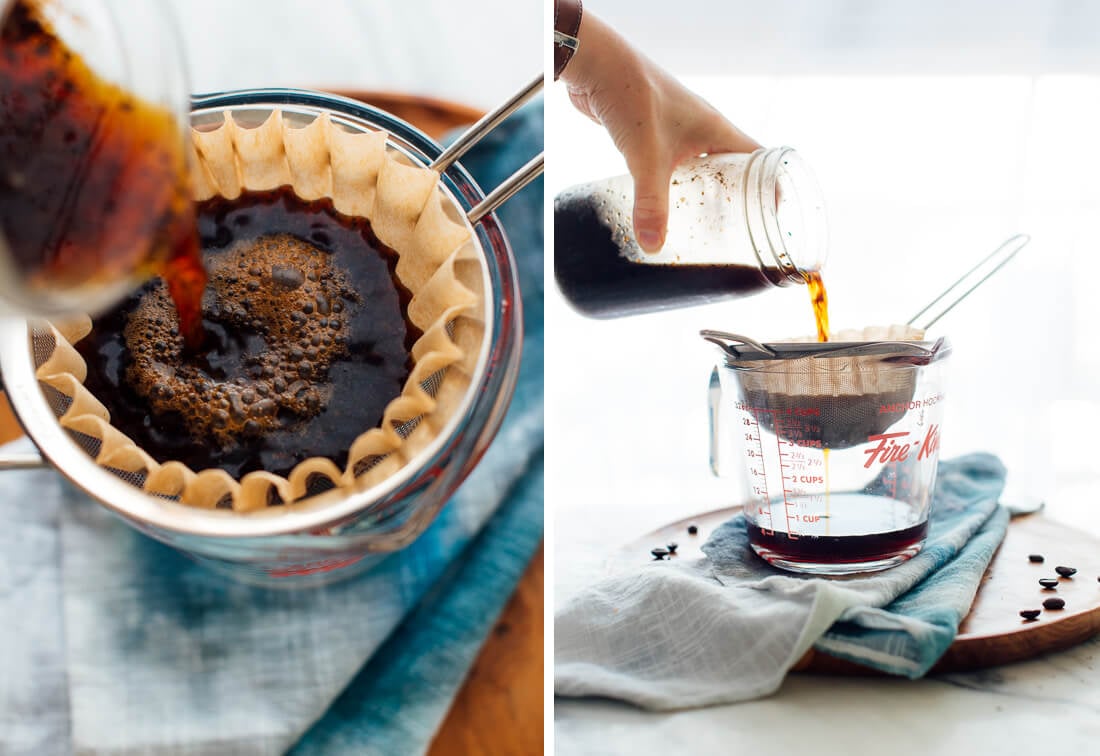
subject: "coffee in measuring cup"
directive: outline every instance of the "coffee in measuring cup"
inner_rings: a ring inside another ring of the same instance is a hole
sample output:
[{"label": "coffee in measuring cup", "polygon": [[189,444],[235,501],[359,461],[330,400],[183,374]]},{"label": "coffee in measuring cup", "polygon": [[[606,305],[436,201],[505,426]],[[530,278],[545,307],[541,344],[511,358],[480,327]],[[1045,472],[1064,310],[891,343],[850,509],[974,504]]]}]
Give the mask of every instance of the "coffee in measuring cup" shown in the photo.
[{"label": "coffee in measuring cup", "polygon": [[717,436],[721,443],[732,441],[727,457],[738,471],[750,541],[755,552],[774,566],[804,573],[843,574],[888,568],[917,554],[925,539],[942,433],[945,365],[950,348],[946,341],[928,342],[917,329],[898,328],[836,333],[833,341],[761,344],[729,335],[707,337],[723,346],[724,358],[717,368],[722,387]]}]

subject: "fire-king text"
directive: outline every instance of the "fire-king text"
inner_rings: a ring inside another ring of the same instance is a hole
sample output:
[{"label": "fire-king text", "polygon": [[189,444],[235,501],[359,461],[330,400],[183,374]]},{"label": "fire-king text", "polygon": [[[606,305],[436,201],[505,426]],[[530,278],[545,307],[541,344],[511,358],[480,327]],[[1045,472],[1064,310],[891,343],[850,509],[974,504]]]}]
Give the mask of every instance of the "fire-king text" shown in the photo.
[{"label": "fire-king text", "polygon": [[[876,434],[868,437],[868,442],[879,442],[876,446],[863,451],[868,455],[864,467],[869,469],[874,462],[882,464],[889,462],[898,462],[906,460],[915,445],[911,443],[903,444],[898,440],[910,435],[901,431],[900,433]],[[932,423],[919,447],[918,460],[923,460],[930,457],[938,450],[940,443],[940,438],[938,426]]]}]

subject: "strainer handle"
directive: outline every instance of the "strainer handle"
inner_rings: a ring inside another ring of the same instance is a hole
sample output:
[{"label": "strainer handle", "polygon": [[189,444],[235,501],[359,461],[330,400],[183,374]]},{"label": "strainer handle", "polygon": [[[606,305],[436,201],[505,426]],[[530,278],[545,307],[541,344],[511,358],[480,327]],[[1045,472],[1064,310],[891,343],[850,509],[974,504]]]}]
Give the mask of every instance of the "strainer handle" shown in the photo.
[{"label": "strainer handle", "polygon": [[429,167],[441,174],[453,163],[538,92],[542,88],[544,81],[543,73],[539,73],[531,82],[501,105],[481,118],[461,135],[435,159]]},{"label": "strainer handle", "polygon": [[36,452],[16,452],[6,453],[0,452],[0,472],[7,470],[19,470],[40,469],[48,466],[48,464],[42,456]]},{"label": "strainer handle", "polygon": [[729,355],[737,356],[736,345],[746,345],[762,353],[775,357],[776,353],[766,345],[747,337],[723,331],[704,329],[698,333],[703,339],[716,345]]},{"label": "strainer handle", "polygon": [[502,204],[536,178],[542,174],[544,166],[544,156],[542,152],[510,176],[499,185],[466,214],[471,224],[476,224],[487,215],[492,213]]},{"label": "strainer handle", "polygon": [[[543,88],[544,80],[543,73],[539,74],[504,103],[485,115],[462,134],[434,160],[430,167],[440,174]],[[501,183],[467,213],[468,222],[475,225],[486,216],[495,211],[500,205],[542,174],[544,161],[542,152]]]},{"label": "strainer handle", "polygon": [[[911,318],[907,324],[911,326],[929,311],[934,310],[925,319],[922,325],[916,327],[927,330],[1009,262],[1031,240],[1028,234],[1018,234],[1009,238],[952,284]],[[948,302],[933,310],[939,303],[947,298]]]},{"label": "strainer handle", "polygon": [[[9,470],[39,469],[49,465],[37,451],[28,452],[24,451],[14,451],[6,453],[0,451],[0,471]],[[0,373],[0,394],[6,392],[2,373]]]}]

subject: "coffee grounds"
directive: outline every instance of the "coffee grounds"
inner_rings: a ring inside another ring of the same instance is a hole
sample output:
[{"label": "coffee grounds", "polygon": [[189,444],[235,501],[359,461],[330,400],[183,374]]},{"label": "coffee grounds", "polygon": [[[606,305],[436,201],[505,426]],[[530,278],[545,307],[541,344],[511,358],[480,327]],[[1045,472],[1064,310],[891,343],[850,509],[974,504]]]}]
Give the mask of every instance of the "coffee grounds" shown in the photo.
[{"label": "coffee grounds", "polygon": [[[307,419],[315,416],[331,397],[332,387],[314,379],[325,376],[332,363],[347,354],[346,340],[337,337],[348,328],[348,317],[343,302],[359,304],[359,299],[341,271],[332,269],[332,256],[290,235],[282,234],[237,243],[233,248],[211,258],[207,266],[214,295],[206,310],[208,338],[217,341],[193,356],[185,355],[182,341],[174,337],[173,306],[162,286],[151,290],[139,299],[124,330],[125,344],[133,359],[127,371],[127,383],[148,402],[154,416],[177,413],[193,438],[208,438],[220,447],[230,446],[242,438],[261,436],[281,426],[288,418]],[[305,286],[307,274],[315,283]],[[241,348],[228,346],[236,340]]]},{"label": "coffee grounds", "polygon": [[203,300],[204,344],[198,352],[185,349],[173,306],[162,283],[153,282],[95,323],[91,334],[77,345],[89,366],[85,386],[109,409],[112,424],[158,461],[179,460],[193,469],[220,468],[237,477],[258,469],[285,476],[307,457],[327,457],[343,468],[354,438],[380,423],[386,405],[400,394],[411,367],[410,348],[421,333],[405,318],[410,294],[395,278],[396,254],[377,241],[365,219],[346,217],[334,210],[331,200],[303,201],[287,186],[272,192],[247,193],[234,200],[215,198],[198,204],[199,231],[211,280]]}]

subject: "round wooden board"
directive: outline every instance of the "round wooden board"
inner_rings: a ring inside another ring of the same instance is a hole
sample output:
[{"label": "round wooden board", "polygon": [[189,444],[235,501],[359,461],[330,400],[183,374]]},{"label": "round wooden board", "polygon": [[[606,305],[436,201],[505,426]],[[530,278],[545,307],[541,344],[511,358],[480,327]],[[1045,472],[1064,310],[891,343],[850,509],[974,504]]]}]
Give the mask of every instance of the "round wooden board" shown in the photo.
[{"label": "round wooden board", "polygon": [[[961,624],[959,634],[932,672],[952,672],[978,669],[1013,662],[1078,644],[1100,632],[1100,540],[1037,514],[1012,519],[1003,542],[983,577],[971,611]],[[612,561],[611,568],[616,570],[652,559],[650,549],[674,541],[679,544],[676,559],[705,558],[700,548],[715,528],[739,512],[741,507],[731,507],[671,523],[628,544]],[[811,649],[794,667],[794,671],[833,674],[879,674],[873,670]],[[1043,610],[1036,622],[1024,622],[1018,612],[1024,609],[1041,609],[1043,600],[1056,595],[1066,600],[1064,610]],[[1053,568],[1058,565],[1074,566],[1079,572],[1071,579],[1061,578],[1055,591],[1043,590],[1037,579],[1057,576]],[[1045,562],[1039,565],[1028,561],[1028,554],[1044,554]],[[698,526],[698,535],[688,535],[689,523]]]},{"label": "round wooden board", "polygon": [[437,140],[453,129],[475,123],[484,113],[476,108],[440,99],[402,93],[322,88],[326,91],[363,102],[385,111],[411,124],[433,138]]}]

